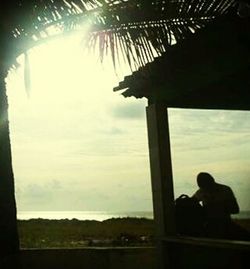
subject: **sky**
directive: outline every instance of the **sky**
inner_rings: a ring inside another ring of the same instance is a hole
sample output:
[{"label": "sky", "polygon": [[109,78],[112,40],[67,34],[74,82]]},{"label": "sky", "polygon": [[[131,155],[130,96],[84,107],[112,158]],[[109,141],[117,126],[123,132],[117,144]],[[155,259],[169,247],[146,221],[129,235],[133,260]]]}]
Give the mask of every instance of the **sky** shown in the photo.
[{"label": "sky", "polygon": [[[18,211],[54,210],[71,211],[83,210],[90,211],[152,211],[152,201],[145,108],[148,104],[146,99],[125,98],[118,92],[114,93],[112,89],[116,86],[123,75],[131,74],[129,69],[122,65],[118,77],[115,73],[111,61],[107,59],[102,65],[95,55],[84,52],[81,45],[81,36],[72,36],[45,44],[29,51],[30,64],[31,90],[29,94],[26,93],[23,80],[23,56],[19,57],[20,68],[11,71],[7,79],[7,89],[9,101],[9,113],[13,166],[15,178],[16,196]],[[206,171],[212,174],[219,183],[226,184],[232,188],[242,210],[250,210],[250,112],[239,111],[174,109],[169,108],[169,119],[175,197],[183,193],[191,195],[196,191],[196,175],[201,171]]]}]

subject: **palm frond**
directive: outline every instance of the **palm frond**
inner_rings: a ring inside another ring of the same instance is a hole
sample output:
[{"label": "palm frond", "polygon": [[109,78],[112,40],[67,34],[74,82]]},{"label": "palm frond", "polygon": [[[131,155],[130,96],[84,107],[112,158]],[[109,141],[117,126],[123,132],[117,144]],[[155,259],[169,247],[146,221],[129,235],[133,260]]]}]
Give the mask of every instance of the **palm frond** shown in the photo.
[{"label": "palm frond", "polygon": [[233,7],[237,4],[237,0],[151,0],[147,1],[143,0],[30,0],[8,1],[6,9],[9,11],[1,14],[9,23],[14,37],[19,46],[20,50],[30,47],[41,41],[46,40],[52,36],[71,31],[76,29],[81,30],[87,23],[90,27],[88,33],[85,39],[85,46],[91,47],[99,42],[99,46],[100,58],[102,59],[109,50],[115,66],[120,54],[124,56],[126,60],[133,69],[144,65],[158,56],[167,51],[168,47],[182,40],[204,26],[217,17],[226,14]]},{"label": "palm frond", "polygon": [[[132,62],[136,66],[144,66],[147,62],[152,61],[154,57],[162,55],[172,45],[180,41],[206,25],[217,17],[226,14],[230,8],[236,5],[235,0],[209,0],[211,1],[198,0],[147,1],[138,0],[136,1],[113,1],[113,5],[107,5],[104,13],[100,14],[104,22],[100,24],[94,24],[88,36],[87,41],[98,37],[99,34],[113,35],[112,40],[122,40],[122,44],[121,48],[125,54],[127,60],[132,69]],[[106,44],[112,52],[113,44]],[[112,39],[108,39],[107,42]]]}]

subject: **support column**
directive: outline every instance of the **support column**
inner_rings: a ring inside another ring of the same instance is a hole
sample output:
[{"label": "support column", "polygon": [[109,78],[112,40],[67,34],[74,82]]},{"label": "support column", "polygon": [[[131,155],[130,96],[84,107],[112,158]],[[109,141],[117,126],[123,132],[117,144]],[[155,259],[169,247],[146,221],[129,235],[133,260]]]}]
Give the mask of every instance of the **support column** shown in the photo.
[{"label": "support column", "polygon": [[10,143],[9,130],[8,111],[8,107],[6,91],[6,87],[5,78],[8,72],[5,72],[0,63],[0,259],[9,255],[17,253],[19,249],[19,243],[17,230],[16,211],[15,195],[14,186],[14,179],[12,167],[11,148]]},{"label": "support column", "polygon": [[163,238],[167,236],[171,236],[175,235],[174,199],[172,169],[171,159],[170,140],[169,136],[168,113],[167,108],[164,104],[150,104],[146,109],[147,117],[148,135],[149,151],[150,159],[151,177],[153,201],[154,219],[156,227],[157,251],[159,264],[157,268],[166,269],[166,268],[170,269],[171,267],[169,256],[168,248],[162,241]]}]

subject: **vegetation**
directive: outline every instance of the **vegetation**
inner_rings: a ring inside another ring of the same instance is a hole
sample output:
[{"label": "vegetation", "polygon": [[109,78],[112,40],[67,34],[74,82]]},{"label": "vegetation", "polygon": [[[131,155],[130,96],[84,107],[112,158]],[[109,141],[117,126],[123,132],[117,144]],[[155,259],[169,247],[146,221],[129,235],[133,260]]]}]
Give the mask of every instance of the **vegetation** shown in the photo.
[{"label": "vegetation", "polygon": [[[99,222],[101,221],[89,220],[81,221],[76,219],[68,220],[70,219],[54,220],[42,219],[20,220],[19,219],[18,224],[21,248],[67,248],[90,247],[127,246],[150,246],[154,245],[154,224],[153,220],[142,218],[114,218]],[[250,232],[250,219],[235,220],[235,222]]]},{"label": "vegetation", "polygon": [[76,219],[70,220],[66,219],[60,220],[34,219],[28,220],[22,220],[18,221],[19,232],[21,248],[45,248],[58,247],[62,248],[94,246],[130,246],[153,245],[153,220],[142,218],[118,218],[116,219],[110,219],[102,222],[98,221],[90,220],[81,221]]},{"label": "vegetation", "polygon": [[84,34],[87,25],[88,30],[86,42],[87,46],[92,49],[99,48],[99,53],[101,59],[106,55],[106,51],[109,50],[114,61],[114,65],[119,62],[118,55],[118,50],[122,51],[121,58],[125,58],[128,64],[137,68],[154,59],[155,53],[158,57],[174,43],[182,40],[197,30],[203,27],[216,18],[225,15],[232,9],[236,12],[237,1],[235,0],[159,0],[88,0],[31,0],[27,1],[21,0],[13,0],[0,2],[0,11],[1,19],[5,32],[13,34],[8,38],[12,40],[16,56],[30,48],[55,36],[75,30],[82,30]]}]

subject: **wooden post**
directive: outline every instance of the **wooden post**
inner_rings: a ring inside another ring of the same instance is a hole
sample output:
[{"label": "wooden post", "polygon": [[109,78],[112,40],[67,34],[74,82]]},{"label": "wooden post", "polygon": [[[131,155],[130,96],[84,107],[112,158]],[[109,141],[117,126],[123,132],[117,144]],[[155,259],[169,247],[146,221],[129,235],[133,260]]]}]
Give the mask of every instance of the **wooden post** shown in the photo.
[{"label": "wooden post", "polygon": [[6,91],[6,84],[5,80],[9,69],[12,64],[16,54],[14,42],[16,42],[12,34],[12,30],[11,19],[8,12],[1,12],[0,21],[0,48],[1,46],[0,55],[0,268],[2,268],[1,261],[10,255],[18,253],[19,249],[19,242],[17,226],[16,211],[15,193],[14,178],[12,166],[11,150],[9,130],[8,111],[8,103]]},{"label": "wooden post", "polygon": [[157,267],[162,269],[171,268],[168,249],[162,240],[165,236],[171,236],[176,235],[174,211],[174,197],[173,186],[172,171],[171,156],[168,119],[168,113],[167,108],[164,104],[150,104],[146,109],[147,117],[148,135],[149,151],[150,159],[151,177],[153,200],[154,217],[156,228],[157,251],[159,263]]},{"label": "wooden post", "polygon": [[11,149],[9,132],[8,109],[8,105],[6,91],[6,87],[5,78],[7,74],[7,70],[3,71],[0,64],[0,262],[3,257],[17,253],[19,249],[19,242],[17,229],[16,210],[15,195],[14,182],[14,178],[12,166]]}]

